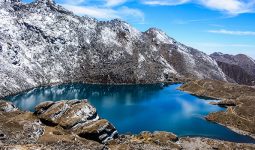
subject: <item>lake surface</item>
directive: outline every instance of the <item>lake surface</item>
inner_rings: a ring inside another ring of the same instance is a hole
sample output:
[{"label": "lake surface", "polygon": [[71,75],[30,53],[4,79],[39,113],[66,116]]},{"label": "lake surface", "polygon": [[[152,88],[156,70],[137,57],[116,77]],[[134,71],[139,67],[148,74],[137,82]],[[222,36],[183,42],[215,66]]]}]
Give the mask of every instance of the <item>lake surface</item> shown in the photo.
[{"label": "lake surface", "polygon": [[224,110],[224,108],[209,104],[210,100],[205,100],[200,97],[194,96],[176,89],[181,84],[170,85],[163,88],[159,85],[101,85],[79,84],[66,84],[64,85],[38,88],[18,95],[5,98],[15,103],[14,104],[22,110],[27,110],[34,111],[34,107],[41,102],[52,100],[52,101],[78,99],[88,99],[91,104],[96,107],[97,110],[100,117],[105,118],[115,125],[119,133],[131,133],[136,134],[142,131],[167,131],[172,132],[180,136],[199,136],[212,138],[236,142],[240,142],[255,143],[253,139],[247,136],[240,135],[222,126],[205,120],[204,116],[211,112],[214,112]]}]

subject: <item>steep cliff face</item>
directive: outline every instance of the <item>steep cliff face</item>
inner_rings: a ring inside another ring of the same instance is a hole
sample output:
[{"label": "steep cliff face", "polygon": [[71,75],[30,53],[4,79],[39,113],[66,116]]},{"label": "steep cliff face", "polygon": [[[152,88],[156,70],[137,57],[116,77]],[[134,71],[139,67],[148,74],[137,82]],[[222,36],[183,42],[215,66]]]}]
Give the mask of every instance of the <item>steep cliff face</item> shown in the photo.
[{"label": "steep cliff face", "polygon": [[183,77],[206,78],[222,80],[226,80],[225,74],[220,69],[215,61],[205,54],[199,51],[181,44],[168,36],[160,30],[152,28],[145,32],[141,32],[131,26],[125,22],[118,20],[106,21],[98,21],[92,18],[86,17],[79,17],[57,5],[51,0],[38,0],[29,4],[24,4],[18,0],[0,0],[0,96],[3,96],[37,86],[55,83],[72,82],[76,82],[80,81],[98,83],[151,83],[165,81],[173,77]]},{"label": "steep cliff face", "polygon": [[255,85],[255,61],[251,58],[245,55],[241,54],[235,55],[231,55],[219,53],[214,53],[210,55],[210,56],[217,61],[218,64],[225,74],[236,82],[240,84],[251,85]]}]

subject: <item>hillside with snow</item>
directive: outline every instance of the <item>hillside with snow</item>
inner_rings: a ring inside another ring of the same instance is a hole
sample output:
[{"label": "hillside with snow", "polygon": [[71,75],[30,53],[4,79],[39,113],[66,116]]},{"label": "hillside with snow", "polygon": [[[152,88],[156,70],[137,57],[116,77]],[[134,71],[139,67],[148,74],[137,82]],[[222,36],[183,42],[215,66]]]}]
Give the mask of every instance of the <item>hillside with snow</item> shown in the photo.
[{"label": "hillside with snow", "polygon": [[152,28],[144,32],[139,31],[123,21],[118,20],[106,21],[101,21],[88,17],[82,17],[78,16],[56,4],[50,0],[38,0],[29,4],[25,4],[17,0],[0,0],[0,93],[1,97],[14,93],[39,86],[57,83],[76,82],[101,83],[151,83],[167,81],[175,77],[180,77],[202,79],[206,78],[226,81],[226,77],[214,59],[202,52],[182,44],[167,35],[162,31],[158,29]]}]

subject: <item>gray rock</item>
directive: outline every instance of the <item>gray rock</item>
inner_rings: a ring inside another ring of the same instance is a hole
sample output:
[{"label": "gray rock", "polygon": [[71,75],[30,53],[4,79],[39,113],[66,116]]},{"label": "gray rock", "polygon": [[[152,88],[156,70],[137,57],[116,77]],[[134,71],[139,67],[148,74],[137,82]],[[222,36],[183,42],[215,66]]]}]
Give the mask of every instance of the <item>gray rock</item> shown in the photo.
[{"label": "gray rock", "polygon": [[41,103],[35,107],[35,112],[38,116],[39,115],[43,113],[50,107],[55,103],[51,101],[46,101]]},{"label": "gray rock", "polygon": [[[67,102],[61,101],[55,103],[47,109],[46,110],[42,112],[41,110],[45,108],[43,104],[35,107],[37,108],[35,109],[40,110],[39,112],[35,111],[35,114],[38,114],[38,118],[40,118],[42,122],[43,122],[48,125],[58,125],[60,121],[59,121],[62,116],[68,108],[70,106],[65,103]],[[41,105],[44,108],[40,108]]]},{"label": "gray rock", "polygon": [[101,119],[94,122],[92,122],[83,126],[78,127],[80,128],[75,129],[75,131],[78,135],[87,139],[89,139],[97,141],[102,143],[106,143],[106,142],[115,138],[119,135],[118,134],[114,126],[106,120],[105,119]]},{"label": "gray rock", "polygon": [[52,125],[59,125],[63,127],[64,128],[71,128],[78,124],[83,123],[89,122],[94,120],[98,120],[98,116],[95,108],[86,101],[88,100],[72,100],[68,101],[48,102],[44,102],[40,104],[35,107],[35,112],[34,112],[45,124]]},{"label": "gray rock", "polygon": [[0,111],[6,112],[10,112],[15,111],[17,110],[16,106],[11,102],[3,101],[5,100],[0,100]]},{"label": "gray rock", "polygon": [[36,110],[34,114],[38,116],[45,125],[54,126],[58,125],[73,132],[81,137],[88,139],[93,140],[104,143],[116,137],[118,134],[114,126],[106,120],[102,119],[99,119],[96,110],[93,106],[89,104],[87,100],[72,100],[68,101],[50,102],[45,102],[38,105],[35,110]]},{"label": "gray rock", "polygon": [[83,150],[95,149],[102,150],[105,146],[95,141],[85,139],[78,136],[68,130],[58,127],[53,127],[44,125],[40,121],[33,113],[29,112],[25,112],[19,110],[11,112],[0,112],[0,149],[29,149],[44,149],[59,150],[76,149]]},{"label": "gray rock", "polygon": [[5,134],[0,132],[0,140],[5,140],[6,139],[6,135]]},{"label": "gray rock", "polygon": [[83,123],[87,123],[91,121],[95,121],[99,119],[98,115],[97,114],[96,109],[85,100],[86,101],[76,101],[75,103],[71,102],[72,105],[69,104],[69,108],[68,109],[61,117],[59,121],[59,125],[60,125],[65,128],[71,128],[79,123],[79,124]]}]

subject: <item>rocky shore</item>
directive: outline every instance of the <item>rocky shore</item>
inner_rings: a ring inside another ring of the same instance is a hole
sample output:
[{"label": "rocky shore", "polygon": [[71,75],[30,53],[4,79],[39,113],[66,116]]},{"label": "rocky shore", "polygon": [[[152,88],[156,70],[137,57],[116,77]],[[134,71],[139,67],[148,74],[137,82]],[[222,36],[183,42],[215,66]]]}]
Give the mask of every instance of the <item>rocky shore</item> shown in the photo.
[{"label": "rocky shore", "polygon": [[217,112],[209,114],[206,118],[207,120],[215,122],[223,125],[233,130],[242,134],[246,134],[255,137],[255,104],[255,88],[250,86],[241,85],[212,80],[199,80],[195,81],[190,81],[180,87],[180,91],[181,90],[188,92],[195,95],[201,96],[208,97],[221,100],[217,102],[212,103],[220,106],[227,107],[226,111]]},{"label": "rocky shore", "polygon": [[152,133],[144,131],[137,135],[118,135],[118,132],[112,124],[106,120],[101,118],[97,114],[96,109],[87,102],[87,100],[77,100],[53,102],[44,102],[36,106],[34,113],[21,111],[14,106],[11,102],[0,100],[0,149],[23,149],[27,150],[38,149],[50,149],[54,150],[77,149],[109,149],[116,150],[137,149],[152,150],[165,149],[163,150],[172,149],[250,149],[255,149],[255,144],[241,144],[222,141],[205,138],[179,138],[175,135],[169,132],[157,131]]}]

